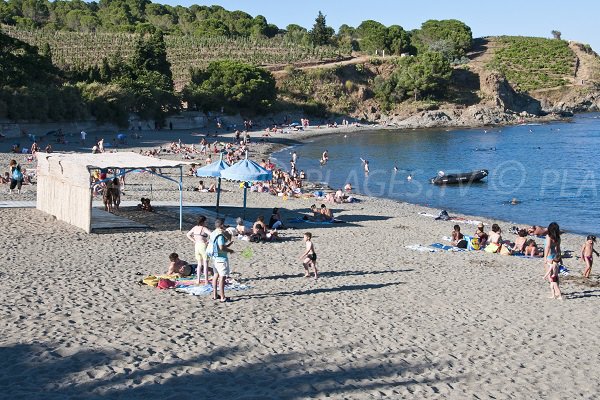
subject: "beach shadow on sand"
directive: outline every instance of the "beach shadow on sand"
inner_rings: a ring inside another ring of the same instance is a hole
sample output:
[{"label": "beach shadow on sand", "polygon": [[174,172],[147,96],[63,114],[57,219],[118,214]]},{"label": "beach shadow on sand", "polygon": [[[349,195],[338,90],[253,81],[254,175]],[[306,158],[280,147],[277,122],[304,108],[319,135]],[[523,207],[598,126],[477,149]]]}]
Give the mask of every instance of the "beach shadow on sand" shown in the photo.
[{"label": "beach shadow on sand", "polygon": [[586,290],[578,292],[565,293],[564,296],[567,299],[576,299],[585,298],[596,297],[600,297],[600,290]]},{"label": "beach shadow on sand", "polygon": [[[403,285],[407,282],[389,282],[387,283],[381,283],[371,284],[367,283],[363,284],[347,285],[343,285],[327,288],[315,288],[304,290],[288,291],[271,293],[255,294],[236,296],[235,301],[246,299],[252,299],[276,297],[284,297],[304,295],[312,295],[326,293],[333,293],[351,291],[358,291],[379,289],[387,287]],[[315,280],[312,278],[303,278],[306,279]]]},{"label": "beach shadow on sand", "polygon": [[[409,387],[411,391],[420,388],[439,393],[439,387],[452,388],[452,383],[461,380],[461,375],[430,373],[452,367],[448,361],[433,362],[418,348],[408,348],[392,353],[353,356],[353,348],[365,346],[358,343],[352,345],[345,344],[334,348],[320,347],[316,351],[290,352],[266,355],[259,358],[238,347],[219,347],[190,358],[148,363],[144,358],[148,355],[124,353],[136,364],[143,363],[143,369],[124,364],[122,352],[101,350],[82,350],[71,352],[47,344],[17,344],[0,348],[0,355],[5,362],[0,366],[3,395],[8,398],[46,399],[79,398],[117,398],[132,399],[145,398],[256,399],[267,400],[272,399],[291,400],[318,397],[344,398],[356,396],[367,397],[375,393],[379,396],[384,392],[389,396],[398,396]],[[343,362],[333,365],[327,358],[327,354],[341,354],[345,354]]]},{"label": "beach shadow on sand", "polygon": [[[411,272],[415,269],[401,269],[399,270],[366,271],[327,271],[319,273],[320,278],[344,277],[349,276],[358,276],[373,275],[388,274],[404,272]],[[252,281],[259,280],[276,280],[294,278],[304,278],[304,274],[281,274],[277,275],[256,277],[251,278]]]}]

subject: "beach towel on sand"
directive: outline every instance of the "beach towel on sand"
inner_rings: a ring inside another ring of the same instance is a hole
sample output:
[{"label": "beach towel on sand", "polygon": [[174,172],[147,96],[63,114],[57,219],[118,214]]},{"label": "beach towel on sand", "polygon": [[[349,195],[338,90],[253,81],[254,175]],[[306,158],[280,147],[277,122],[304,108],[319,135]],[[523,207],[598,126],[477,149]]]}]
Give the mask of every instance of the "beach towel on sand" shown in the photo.
[{"label": "beach towel on sand", "polygon": [[[197,296],[202,295],[206,295],[212,293],[212,285],[203,285],[201,286],[190,286],[178,287],[175,289],[177,292],[184,293]],[[251,288],[250,286],[242,284],[236,281],[234,281],[225,285],[225,290],[231,290],[242,291]]]},{"label": "beach towel on sand", "polygon": [[453,246],[445,245],[441,243],[434,243],[430,245],[430,247],[446,251],[455,252],[459,252],[466,251],[466,249]]},{"label": "beach towel on sand", "polygon": [[404,247],[406,248],[421,252],[429,252],[431,253],[439,251],[436,249],[418,244],[414,244],[412,245],[408,245]]},{"label": "beach towel on sand", "polygon": [[[475,220],[466,219],[461,217],[450,217],[449,221],[467,224],[473,225],[477,225],[481,223],[481,221]],[[428,217],[436,219],[439,216],[423,212],[419,212],[418,214],[422,216]]]}]

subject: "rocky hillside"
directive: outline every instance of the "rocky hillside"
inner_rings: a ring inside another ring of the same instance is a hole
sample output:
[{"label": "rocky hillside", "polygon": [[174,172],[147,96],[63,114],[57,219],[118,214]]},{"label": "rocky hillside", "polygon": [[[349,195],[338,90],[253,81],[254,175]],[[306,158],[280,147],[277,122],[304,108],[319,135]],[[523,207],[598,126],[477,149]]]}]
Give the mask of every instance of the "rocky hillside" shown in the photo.
[{"label": "rocky hillside", "polygon": [[289,103],[299,105],[308,111],[324,114],[331,113],[350,116],[360,119],[404,127],[468,126],[517,123],[524,120],[539,119],[550,119],[569,115],[574,112],[595,111],[600,110],[600,58],[586,45],[555,40],[536,38],[506,37],[489,37],[475,40],[475,46],[469,55],[469,63],[453,68],[450,86],[444,99],[440,101],[405,101],[386,111],[375,99],[372,89],[375,77],[388,77],[394,69],[395,58],[365,57],[339,63],[319,65],[308,68],[289,68],[276,74],[281,100],[284,106]]}]

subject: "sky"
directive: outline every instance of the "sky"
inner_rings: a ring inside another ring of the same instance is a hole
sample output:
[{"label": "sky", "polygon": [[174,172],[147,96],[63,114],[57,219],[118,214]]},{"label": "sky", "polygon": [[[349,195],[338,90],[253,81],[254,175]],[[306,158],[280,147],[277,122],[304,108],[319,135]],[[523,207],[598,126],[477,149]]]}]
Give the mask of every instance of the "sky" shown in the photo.
[{"label": "sky", "polygon": [[421,23],[429,19],[458,19],[471,27],[474,37],[508,35],[551,37],[551,30],[560,30],[563,39],[577,41],[589,44],[600,53],[600,34],[596,28],[600,19],[600,0],[573,0],[569,1],[545,0],[502,0],[498,1],[480,0],[414,0],[410,1],[398,0],[302,0],[298,1],[282,0],[226,0],[204,1],[182,0],[152,0],[158,3],[187,6],[194,4],[203,5],[219,5],[228,10],[242,10],[253,16],[264,15],[268,21],[284,29],[291,22],[310,29],[320,9],[326,17],[328,25],[336,29],[343,23],[356,27],[364,20],[373,19],[387,26],[397,24],[408,30],[419,28]]}]

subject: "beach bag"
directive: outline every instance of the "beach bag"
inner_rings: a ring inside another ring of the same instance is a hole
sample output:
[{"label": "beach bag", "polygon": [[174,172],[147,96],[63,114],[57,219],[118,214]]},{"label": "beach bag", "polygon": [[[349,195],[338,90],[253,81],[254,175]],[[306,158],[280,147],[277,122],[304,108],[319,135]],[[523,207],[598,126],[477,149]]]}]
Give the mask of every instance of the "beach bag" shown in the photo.
[{"label": "beach bag", "polygon": [[13,171],[12,174],[12,179],[17,181],[21,181],[23,179],[23,175],[20,169],[20,166],[16,166]]},{"label": "beach bag", "polygon": [[206,250],[206,253],[207,257],[212,258],[218,257],[218,246],[216,242],[219,237],[220,236],[224,236],[221,234],[219,234],[215,236],[214,240],[208,243]]},{"label": "beach bag", "polygon": [[173,288],[176,286],[176,282],[168,279],[164,279],[163,278],[159,279],[157,286],[158,289],[168,289]]},{"label": "beach bag", "polygon": [[464,236],[464,238],[467,242],[467,250],[479,250],[480,248],[479,239],[478,237]]}]

